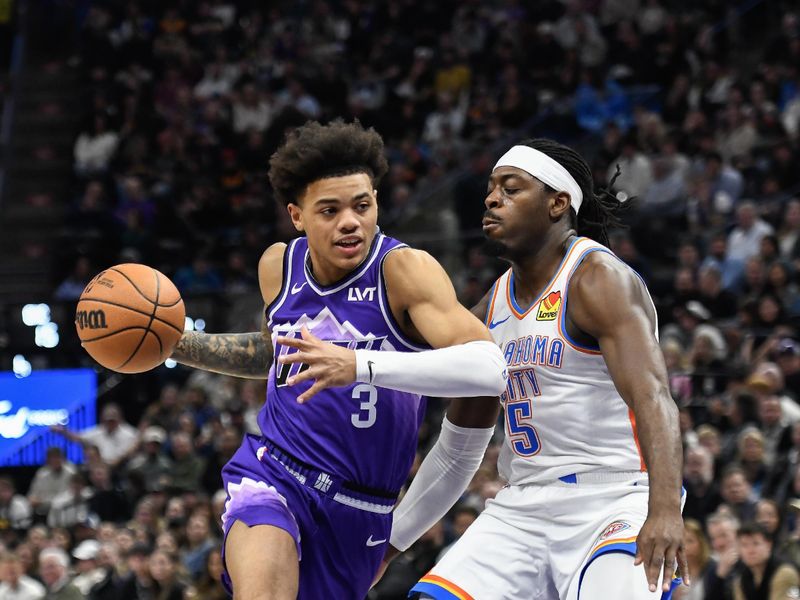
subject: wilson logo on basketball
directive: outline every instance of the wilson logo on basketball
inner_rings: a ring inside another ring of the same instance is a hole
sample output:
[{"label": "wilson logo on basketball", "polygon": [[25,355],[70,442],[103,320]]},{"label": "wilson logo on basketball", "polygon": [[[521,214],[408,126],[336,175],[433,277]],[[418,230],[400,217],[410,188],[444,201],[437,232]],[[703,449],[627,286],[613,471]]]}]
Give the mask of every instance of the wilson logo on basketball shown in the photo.
[{"label": "wilson logo on basketball", "polygon": [[91,311],[78,311],[76,314],[76,323],[81,330],[85,329],[107,329],[105,313],[103,310],[93,310]]},{"label": "wilson logo on basketball", "polygon": [[537,321],[551,321],[556,319],[561,303],[561,294],[559,290],[555,292],[552,292],[540,302],[536,318]]}]

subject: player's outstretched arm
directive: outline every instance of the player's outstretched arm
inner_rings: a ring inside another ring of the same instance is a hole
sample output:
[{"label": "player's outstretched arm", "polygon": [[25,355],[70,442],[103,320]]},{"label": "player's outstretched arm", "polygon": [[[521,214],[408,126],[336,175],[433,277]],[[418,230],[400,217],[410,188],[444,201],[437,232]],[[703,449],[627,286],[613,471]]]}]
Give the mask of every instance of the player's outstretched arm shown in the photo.
[{"label": "player's outstretched arm", "polygon": [[298,349],[294,353],[282,355],[278,360],[283,364],[304,363],[309,367],[287,381],[290,385],[313,380],[313,385],[298,397],[298,402],[304,402],[323,389],[350,384],[356,381],[381,387],[425,395],[445,397],[480,396],[498,396],[505,388],[507,376],[505,360],[483,323],[458,303],[452,284],[441,266],[427,253],[408,248],[392,251],[384,262],[384,274],[390,307],[408,336],[425,342],[435,349],[421,352],[393,352],[366,350],[353,351],[323,342],[304,329],[301,338],[278,337],[278,343]]},{"label": "player's outstretched arm", "polygon": [[681,513],[682,448],[677,408],[670,394],[664,361],[655,334],[656,316],[643,283],[630,269],[605,253],[596,252],[589,256],[572,278],[569,289],[568,318],[576,327],[597,340],[615,386],[634,414],[640,449],[649,473],[650,485],[648,516],[637,538],[636,564],[644,564],[651,591],[656,590],[660,575],[663,571],[663,590],[668,592],[677,559],[682,576],[688,581],[688,570],[682,548],[683,524]]},{"label": "player's outstretched arm", "polygon": [[[496,398],[488,397],[456,398],[449,403],[439,438],[423,461],[409,489],[393,513],[393,526],[389,545],[378,575],[382,575],[389,562],[402,551],[409,547],[446,514],[461,496],[481,464],[486,449],[494,433],[500,406]],[[484,319],[490,297],[488,292],[483,299],[471,311],[478,319]]]},{"label": "player's outstretched arm", "polygon": [[[171,358],[184,365],[227,375],[256,379],[266,379],[273,359],[274,350],[265,314],[260,332],[209,334],[185,331]],[[281,243],[269,247],[260,260],[258,268],[261,293],[267,306],[278,296],[282,280],[282,263],[286,245]]]}]

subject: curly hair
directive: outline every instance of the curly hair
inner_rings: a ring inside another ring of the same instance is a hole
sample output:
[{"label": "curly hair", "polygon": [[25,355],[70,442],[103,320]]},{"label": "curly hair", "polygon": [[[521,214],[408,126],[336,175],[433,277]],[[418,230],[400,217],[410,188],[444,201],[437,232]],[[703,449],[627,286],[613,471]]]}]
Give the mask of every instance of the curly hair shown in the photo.
[{"label": "curly hair", "polygon": [[311,121],[289,133],[284,143],[270,158],[269,179],[277,199],[286,205],[296,203],[308,185],[320,179],[360,173],[367,174],[375,187],[388,169],[382,137],[372,128],[366,129],[357,121],[349,124],[339,118],[326,125]]},{"label": "curly hair", "polygon": [[[623,226],[619,213],[628,208],[606,189],[601,189],[595,194],[591,169],[585,160],[572,148],[546,138],[525,139],[519,143],[540,151],[562,165],[573,177],[583,193],[583,202],[578,214],[571,208],[572,221],[579,235],[588,237],[604,245],[609,246],[608,231]],[[607,187],[610,189],[619,173],[619,170]],[[551,192],[556,191],[545,184],[546,189]]]}]

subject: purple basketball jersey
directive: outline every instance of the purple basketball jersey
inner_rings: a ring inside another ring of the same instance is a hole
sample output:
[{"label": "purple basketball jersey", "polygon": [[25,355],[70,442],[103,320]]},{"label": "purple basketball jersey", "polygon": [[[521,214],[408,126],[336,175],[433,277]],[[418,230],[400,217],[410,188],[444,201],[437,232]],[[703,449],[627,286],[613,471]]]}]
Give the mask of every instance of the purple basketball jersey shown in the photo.
[{"label": "purple basketball jersey", "polygon": [[[259,414],[258,421],[263,435],[285,451],[308,464],[365,487],[390,492],[398,492],[406,479],[415,454],[418,430],[425,408],[424,399],[417,395],[360,383],[324,390],[304,404],[297,404],[296,397],[311,386],[311,381],[289,386],[285,381],[303,369],[302,365],[281,365],[275,361],[270,369],[266,402]],[[357,269],[340,281],[328,286],[319,285],[311,273],[307,239],[303,237],[294,240],[288,245],[284,259],[283,285],[278,298],[266,309],[269,327],[274,341],[278,335],[300,336],[300,328],[305,325],[318,338],[352,349],[411,351],[426,350],[404,337],[389,308],[382,273],[383,261],[389,252],[405,245],[378,232],[366,258]],[[276,344],[275,357],[296,350]]]}]

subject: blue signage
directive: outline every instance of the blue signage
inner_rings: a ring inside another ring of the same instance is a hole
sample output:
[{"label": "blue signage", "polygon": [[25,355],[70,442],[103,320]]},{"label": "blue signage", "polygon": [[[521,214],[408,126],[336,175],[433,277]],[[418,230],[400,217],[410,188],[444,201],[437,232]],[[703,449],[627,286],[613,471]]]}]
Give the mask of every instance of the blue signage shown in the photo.
[{"label": "blue signage", "polygon": [[69,461],[78,463],[83,461],[82,446],[68,441],[64,436],[50,431],[52,425],[66,425],[71,431],[80,431],[96,425],[96,373],[90,369],[34,371],[26,378],[18,378],[13,372],[0,372],[0,466],[27,466],[44,464],[47,447],[56,446],[63,449]]}]

